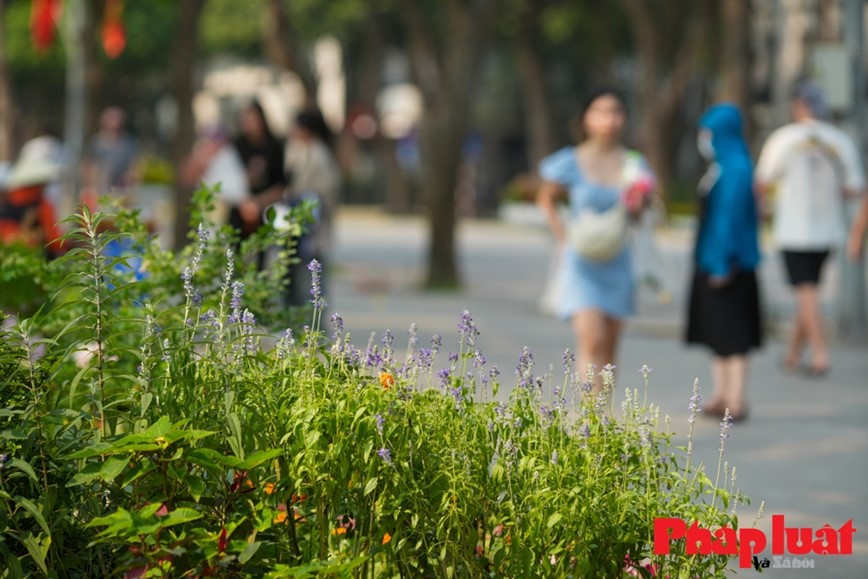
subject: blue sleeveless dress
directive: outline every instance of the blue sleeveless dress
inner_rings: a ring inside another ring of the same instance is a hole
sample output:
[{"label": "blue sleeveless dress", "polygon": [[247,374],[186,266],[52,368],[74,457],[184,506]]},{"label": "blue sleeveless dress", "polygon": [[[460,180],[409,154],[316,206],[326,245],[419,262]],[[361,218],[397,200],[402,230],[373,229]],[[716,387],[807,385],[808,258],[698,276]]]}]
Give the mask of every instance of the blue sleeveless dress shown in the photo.
[{"label": "blue sleeveless dress", "polygon": [[[621,319],[631,315],[635,312],[634,283],[630,251],[627,243],[620,254],[607,262],[595,262],[582,258],[572,248],[566,247],[561,257],[561,275],[556,315],[567,320],[577,313],[586,310],[598,310],[611,317]],[[606,186],[587,181],[584,177],[578,164],[575,147],[564,147],[540,161],[539,172],[543,180],[560,184],[567,190],[569,197],[569,212],[572,218],[588,208],[601,213],[619,201],[620,191],[618,187]],[[642,159],[643,168],[647,171],[647,163]]]}]

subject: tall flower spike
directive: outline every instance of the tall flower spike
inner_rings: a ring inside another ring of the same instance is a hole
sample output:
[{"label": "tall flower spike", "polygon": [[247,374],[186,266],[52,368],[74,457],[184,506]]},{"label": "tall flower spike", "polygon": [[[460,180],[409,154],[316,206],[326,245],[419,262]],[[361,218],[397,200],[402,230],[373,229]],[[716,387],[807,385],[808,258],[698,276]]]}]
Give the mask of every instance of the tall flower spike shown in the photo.
[{"label": "tall flower spike", "polygon": [[317,309],[324,309],[327,305],[323,297],[321,284],[322,266],[315,258],[309,263],[308,268],[311,274],[311,287],[310,292],[312,297],[311,300],[312,305]]},{"label": "tall flower spike", "polygon": [[724,416],[720,424],[720,444],[722,449],[725,443],[729,436],[729,431],[732,421],[732,416],[730,412],[729,408],[726,408]]},{"label": "tall flower spike", "polygon": [[699,393],[699,382],[697,378],[694,382],[692,395],[688,407],[690,414],[688,422],[692,424],[695,422],[696,414],[702,411],[701,406],[701,401],[702,399]]}]

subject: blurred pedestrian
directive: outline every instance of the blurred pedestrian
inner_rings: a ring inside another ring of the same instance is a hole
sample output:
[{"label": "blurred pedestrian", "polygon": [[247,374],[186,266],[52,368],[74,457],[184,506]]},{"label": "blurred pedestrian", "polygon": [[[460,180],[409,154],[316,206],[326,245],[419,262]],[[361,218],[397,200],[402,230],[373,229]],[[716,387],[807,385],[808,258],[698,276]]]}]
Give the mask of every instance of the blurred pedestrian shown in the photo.
[{"label": "blurred pedestrian", "polygon": [[[234,143],[246,170],[250,194],[245,200],[230,209],[229,224],[239,231],[242,239],[246,239],[263,224],[263,211],[270,205],[283,199],[287,182],[284,172],[284,147],[271,131],[264,111],[259,102],[254,100],[242,109],[240,116],[240,131]],[[260,268],[263,264],[263,256],[260,256]]]},{"label": "blurred pedestrian", "polygon": [[63,248],[60,239],[62,234],[58,226],[55,208],[47,193],[49,186],[60,180],[62,167],[58,162],[46,155],[46,151],[39,147],[23,148],[11,170],[6,183],[6,192],[0,200],[0,244],[18,244],[33,248],[44,248],[48,257],[55,257],[63,252]]},{"label": "blurred pedestrian", "polygon": [[[630,252],[626,244],[627,219],[638,216],[654,187],[653,178],[643,156],[623,146],[622,138],[627,119],[625,101],[618,91],[606,88],[593,92],[586,100],[580,116],[582,138],[578,146],[565,147],[542,160],[539,167],[542,183],[538,192],[538,201],[545,214],[560,253],[561,276],[556,309],[557,315],[572,322],[578,345],[579,367],[584,371],[591,363],[598,369],[607,364],[614,364],[624,319],[634,313],[634,282]],[[568,198],[570,219],[562,221],[556,206],[557,198]],[[600,383],[598,378],[593,386],[599,391]]]},{"label": "blurred pedestrian", "polygon": [[215,195],[215,209],[209,220],[218,226],[227,222],[230,210],[247,201],[250,195],[246,169],[239,153],[229,138],[225,128],[219,125],[214,125],[203,130],[184,166],[183,175],[185,184],[190,187],[196,187],[201,184],[213,189],[219,186],[219,191]]},{"label": "blurred pedestrian", "polygon": [[730,103],[712,106],[701,118],[698,145],[701,153],[710,163],[708,171],[699,184],[699,224],[694,255],[694,270],[688,309],[687,343],[707,346],[713,353],[712,365],[713,393],[711,401],[702,408],[708,416],[723,416],[728,407],[734,421],[743,420],[748,414],[745,392],[749,369],[748,354],[762,344],[762,319],[756,269],[760,261],[758,238],[758,207],[753,185],[753,167],[744,137],[741,111]]},{"label": "blurred pedestrian", "polygon": [[83,166],[83,199],[94,208],[100,196],[110,195],[124,197],[135,180],[133,169],[137,151],[135,139],[126,130],[126,115],[122,108],[116,107],[108,107],[100,115],[98,132],[93,136],[86,150]]},{"label": "blurred pedestrian", "polygon": [[287,301],[289,305],[300,306],[310,299],[311,274],[307,267],[311,260],[315,259],[322,264],[323,293],[327,276],[329,256],[333,240],[333,225],[340,198],[342,175],[334,153],[334,137],[321,112],[315,108],[301,111],[296,117],[294,127],[287,146],[285,162],[286,175],[290,176],[289,200],[292,205],[304,199],[316,200],[315,221],[296,242],[298,262],[291,267]]},{"label": "blurred pedestrian", "polygon": [[[823,94],[814,84],[800,82],[793,91],[791,109],[794,122],[777,129],[765,143],[757,165],[757,179],[764,198],[774,197],[774,240],[783,257],[790,283],[796,293],[797,313],[782,366],[788,371],[802,370],[808,376],[823,376],[829,371],[830,363],[824,332],[818,287],[823,266],[830,254],[844,243],[846,232],[844,196],[861,194],[866,184],[857,146],[848,135],[825,120],[828,112]],[[802,355],[806,346],[810,346],[810,362],[802,367]]]}]

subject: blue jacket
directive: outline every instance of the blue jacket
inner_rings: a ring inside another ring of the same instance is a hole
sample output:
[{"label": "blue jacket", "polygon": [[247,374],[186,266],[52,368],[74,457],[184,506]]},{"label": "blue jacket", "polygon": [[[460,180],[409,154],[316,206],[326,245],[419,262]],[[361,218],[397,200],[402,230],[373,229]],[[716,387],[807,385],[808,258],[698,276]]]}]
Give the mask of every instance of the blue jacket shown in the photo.
[{"label": "blue jacket", "polygon": [[712,145],[719,170],[719,177],[709,191],[700,225],[696,250],[696,262],[699,270],[711,275],[724,276],[738,270],[753,271],[760,261],[758,238],[758,215],[753,186],[753,168],[748,149],[742,134],[742,118],[738,107],[728,104],[720,104],[710,108],[700,120],[700,127],[712,132]]}]

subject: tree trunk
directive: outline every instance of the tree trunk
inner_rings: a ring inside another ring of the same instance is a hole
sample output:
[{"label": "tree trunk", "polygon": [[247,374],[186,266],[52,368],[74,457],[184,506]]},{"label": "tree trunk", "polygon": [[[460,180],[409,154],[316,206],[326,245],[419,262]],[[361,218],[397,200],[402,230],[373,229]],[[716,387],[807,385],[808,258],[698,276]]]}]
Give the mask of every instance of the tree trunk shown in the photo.
[{"label": "tree trunk", "polygon": [[308,107],[316,105],[316,82],[308,66],[299,59],[297,50],[294,42],[291,23],[283,0],[268,0],[263,15],[262,26],[264,50],[267,56],[276,67],[295,73],[303,85],[305,101],[304,106]]},{"label": "tree trunk", "polygon": [[[697,58],[710,30],[712,2],[696,2],[693,10],[685,11],[680,1],[668,0],[661,5],[641,0],[621,0],[635,40],[641,66],[640,97],[640,111],[642,118],[640,132],[640,143],[657,177],[661,193],[665,198],[671,187],[675,170],[675,160],[678,141],[672,135],[673,123],[695,67]],[[661,16],[667,20],[658,21]]]},{"label": "tree trunk", "polygon": [[12,138],[14,126],[13,105],[10,89],[6,55],[5,13],[8,3],[4,0],[0,0],[0,161],[11,161],[13,157],[13,149]]},{"label": "tree trunk", "polygon": [[90,7],[85,0],[70,0],[64,8],[76,17],[65,20],[65,40],[67,56],[66,74],[65,115],[64,140],[69,170],[66,175],[66,189],[75,204],[82,200],[81,191],[81,169],[85,146],[85,127],[87,92],[86,82],[87,60],[86,46],[89,40],[86,23],[89,18]]},{"label": "tree trunk", "polygon": [[[358,89],[358,101],[366,111],[376,115],[378,97],[382,86],[381,77],[387,39],[382,14],[372,11],[363,26]],[[385,136],[378,130],[372,144],[375,153],[385,174],[385,206],[387,211],[396,214],[408,214],[411,210],[410,187],[409,179],[398,161],[395,142]]]},{"label": "tree trunk", "polygon": [[462,156],[462,142],[468,127],[477,61],[488,42],[494,19],[495,2],[488,0],[453,0],[439,4],[446,12],[444,20],[449,24],[448,37],[432,38],[432,32],[436,27],[417,2],[405,2],[401,4],[410,36],[411,63],[413,74],[423,94],[424,107],[420,130],[420,141],[423,179],[422,188],[429,219],[429,258],[426,285],[430,287],[457,287],[460,283],[456,254],[456,189]]},{"label": "tree trunk", "polygon": [[526,115],[527,153],[529,168],[534,173],[540,160],[550,153],[553,146],[553,128],[548,105],[548,92],[546,88],[544,69],[539,47],[539,4],[531,0],[525,4],[526,9],[520,24],[519,43],[518,47],[519,57],[519,66],[523,80],[523,89]]},{"label": "tree trunk", "polygon": [[181,175],[183,162],[190,153],[195,137],[195,130],[192,103],[194,92],[194,71],[198,42],[198,23],[205,0],[178,0],[176,22],[174,34],[174,48],[172,52],[172,89],[178,112],[177,123],[173,153],[176,172],[176,215],[174,245],[178,250],[186,245],[191,202],[193,190],[182,183]]},{"label": "tree trunk", "polygon": [[420,130],[420,143],[422,159],[422,193],[426,203],[429,222],[428,270],[426,283],[430,287],[457,287],[460,283],[456,257],[456,196],[457,176],[461,161],[461,145],[466,124],[460,110],[439,109],[435,111],[427,111]]},{"label": "tree trunk", "polygon": [[753,127],[751,112],[752,96],[750,80],[751,61],[750,40],[750,0],[724,0],[720,5],[723,35],[721,50],[721,74],[724,91],[721,98],[735,103],[742,109],[745,126],[745,136],[749,143]]},{"label": "tree trunk", "polygon": [[86,14],[84,22],[85,80],[85,114],[84,123],[85,135],[92,135],[98,130],[99,117],[106,104],[103,100],[103,89],[105,82],[105,73],[102,65],[100,23],[103,16],[105,5],[105,0],[88,0]]}]

